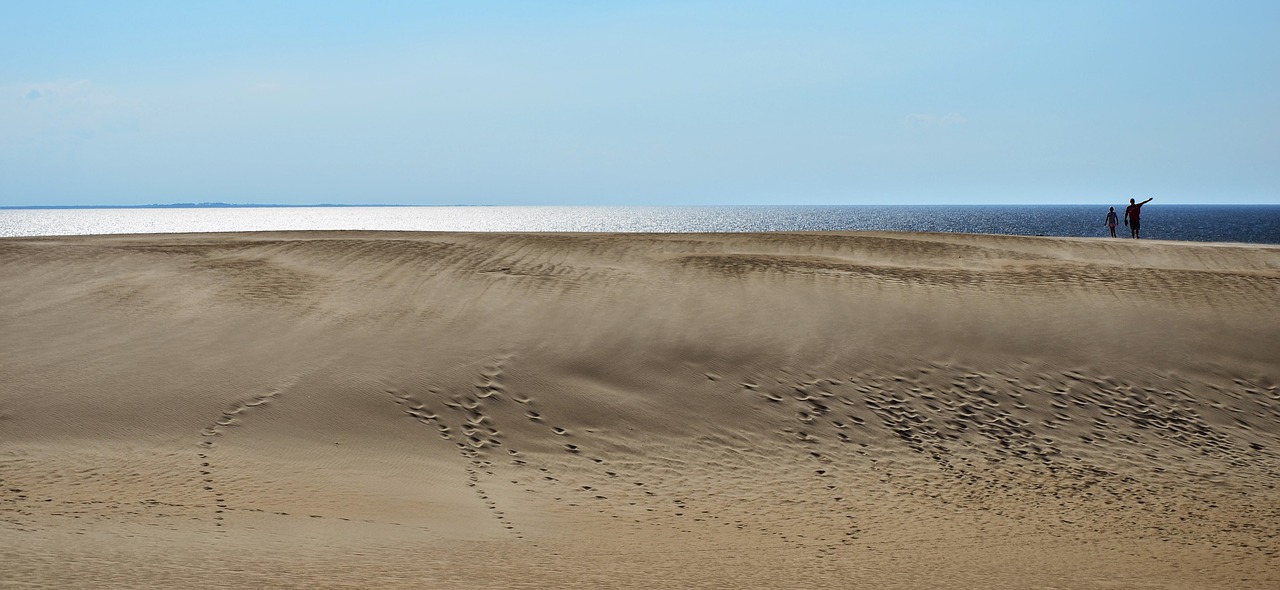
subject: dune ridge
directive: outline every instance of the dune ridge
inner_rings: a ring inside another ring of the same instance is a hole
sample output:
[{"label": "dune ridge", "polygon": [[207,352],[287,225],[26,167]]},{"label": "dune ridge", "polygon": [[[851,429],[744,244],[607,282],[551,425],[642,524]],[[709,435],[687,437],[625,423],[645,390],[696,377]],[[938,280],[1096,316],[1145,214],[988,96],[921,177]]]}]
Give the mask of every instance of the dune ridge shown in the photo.
[{"label": "dune ridge", "polygon": [[950,234],[869,233],[671,234],[489,234],[370,232],[274,232],[270,233],[11,238],[0,243],[0,587],[608,587],[1275,588],[1280,573],[1280,247]]}]

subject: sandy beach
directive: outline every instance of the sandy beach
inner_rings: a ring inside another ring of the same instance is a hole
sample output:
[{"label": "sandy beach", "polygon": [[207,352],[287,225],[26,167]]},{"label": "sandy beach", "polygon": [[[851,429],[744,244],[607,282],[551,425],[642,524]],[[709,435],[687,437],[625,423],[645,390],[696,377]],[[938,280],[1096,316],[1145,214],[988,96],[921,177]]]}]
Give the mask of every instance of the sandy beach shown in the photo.
[{"label": "sandy beach", "polygon": [[0,587],[619,588],[1278,588],[1280,577],[1280,247],[1122,240],[896,233],[679,234],[497,234],[300,232],[0,239]]}]

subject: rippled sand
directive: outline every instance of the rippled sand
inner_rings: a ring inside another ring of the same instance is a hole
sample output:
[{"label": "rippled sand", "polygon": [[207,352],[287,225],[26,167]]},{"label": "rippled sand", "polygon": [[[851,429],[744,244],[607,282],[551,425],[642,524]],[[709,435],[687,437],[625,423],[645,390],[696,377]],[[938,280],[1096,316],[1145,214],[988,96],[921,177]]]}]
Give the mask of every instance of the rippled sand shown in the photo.
[{"label": "rippled sand", "polygon": [[1280,575],[1280,248],[1144,241],[925,234],[458,234],[328,232],[0,239],[0,587],[494,587],[1277,588]]}]

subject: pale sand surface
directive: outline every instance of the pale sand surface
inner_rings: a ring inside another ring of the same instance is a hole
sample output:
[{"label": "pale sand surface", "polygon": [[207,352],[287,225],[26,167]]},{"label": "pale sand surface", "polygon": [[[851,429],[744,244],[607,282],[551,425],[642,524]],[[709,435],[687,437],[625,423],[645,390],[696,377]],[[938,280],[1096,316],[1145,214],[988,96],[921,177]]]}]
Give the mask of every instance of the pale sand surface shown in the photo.
[{"label": "pale sand surface", "polygon": [[667,235],[445,234],[335,232],[0,239],[0,587],[821,588],[1278,588],[1280,578],[1280,248],[1144,241],[875,233]]}]

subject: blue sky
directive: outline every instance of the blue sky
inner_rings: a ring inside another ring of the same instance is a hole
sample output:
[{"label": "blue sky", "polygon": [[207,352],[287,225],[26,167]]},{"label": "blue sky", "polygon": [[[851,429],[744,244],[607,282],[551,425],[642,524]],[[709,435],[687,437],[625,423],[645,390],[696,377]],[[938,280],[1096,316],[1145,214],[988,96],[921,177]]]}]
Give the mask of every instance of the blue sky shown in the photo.
[{"label": "blue sky", "polygon": [[1159,203],[1280,203],[1280,2],[807,2],[700,1],[634,2],[7,2],[0,18],[0,205],[131,204],[208,201],[251,203],[552,204],[723,204],[1106,203],[1154,195]]}]

